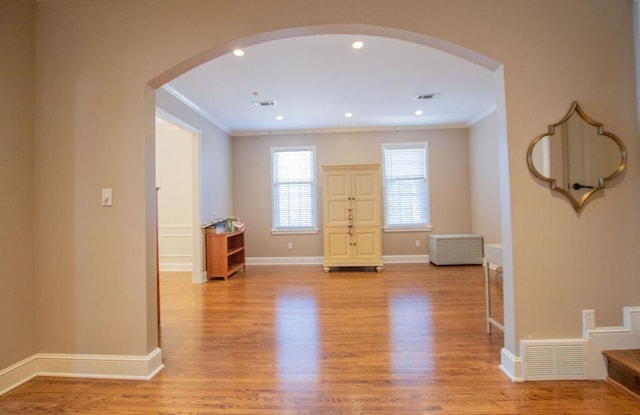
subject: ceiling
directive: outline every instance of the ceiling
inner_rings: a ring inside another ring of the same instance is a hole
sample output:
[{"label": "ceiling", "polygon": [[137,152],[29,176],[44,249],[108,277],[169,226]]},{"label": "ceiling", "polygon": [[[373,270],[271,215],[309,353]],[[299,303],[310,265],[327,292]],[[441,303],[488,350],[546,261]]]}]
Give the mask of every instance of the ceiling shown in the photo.
[{"label": "ceiling", "polygon": [[[179,98],[233,136],[254,135],[277,132],[341,131],[469,126],[495,108],[494,72],[476,64],[439,50],[410,42],[377,36],[341,35],[303,36],[262,43],[244,49],[244,56],[238,57],[231,52],[193,69],[165,85],[165,89]],[[361,49],[355,49],[351,46],[356,39],[365,43]],[[433,95],[432,99],[417,99],[421,95]]]}]

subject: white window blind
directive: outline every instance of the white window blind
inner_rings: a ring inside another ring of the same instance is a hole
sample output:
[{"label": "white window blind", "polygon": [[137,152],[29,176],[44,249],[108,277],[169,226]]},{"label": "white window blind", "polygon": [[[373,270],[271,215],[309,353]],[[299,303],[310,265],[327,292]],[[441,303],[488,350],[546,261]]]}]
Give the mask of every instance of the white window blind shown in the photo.
[{"label": "white window blind", "polygon": [[421,143],[383,144],[384,166],[385,228],[415,228],[428,227],[430,223],[429,213],[428,170],[428,151],[427,142]]},{"label": "white window blind", "polygon": [[272,148],[273,208],[273,230],[308,229],[312,229],[316,227],[315,210],[315,150],[312,146],[304,148]]}]

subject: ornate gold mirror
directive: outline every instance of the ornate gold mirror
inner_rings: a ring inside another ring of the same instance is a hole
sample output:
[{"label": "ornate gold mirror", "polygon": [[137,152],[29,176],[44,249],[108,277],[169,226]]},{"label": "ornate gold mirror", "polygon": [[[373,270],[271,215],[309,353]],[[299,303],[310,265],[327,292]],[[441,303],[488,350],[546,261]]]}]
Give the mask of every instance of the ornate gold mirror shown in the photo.
[{"label": "ornate gold mirror", "polygon": [[564,195],[572,204],[578,213],[592,195],[605,187],[605,182],[619,176],[626,167],[627,152],[623,143],[615,134],[604,131],[604,126],[586,115],[577,102],[574,102],[566,115],[558,122],[549,126],[548,132],[536,137],[528,148],[527,161],[530,171],[539,179],[549,183],[550,188]]}]

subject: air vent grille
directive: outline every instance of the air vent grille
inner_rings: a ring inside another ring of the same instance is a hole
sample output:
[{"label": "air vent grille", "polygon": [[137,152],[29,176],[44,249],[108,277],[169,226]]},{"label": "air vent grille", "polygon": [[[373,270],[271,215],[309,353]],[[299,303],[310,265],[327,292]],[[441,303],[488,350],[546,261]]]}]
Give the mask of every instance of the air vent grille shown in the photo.
[{"label": "air vent grille", "polygon": [[425,94],[421,94],[417,95],[416,99],[419,100],[429,100],[437,98],[441,96],[443,94],[439,93],[423,93]]},{"label": "air vent grille", "polygon": [[258,108],[265,107],[273,107],[277,106],[277,102],[274,100],[268,100],[266,101],[254,101],[253,104],[256,107],[260,107]]},{"label": "air vent grille", "polygon": [[555,341],[522,341],[524,376],[525,380],[558,380],[587,379],[586,366],[586,350],[584,341],[578,340],[565,341],[561,340]]}]

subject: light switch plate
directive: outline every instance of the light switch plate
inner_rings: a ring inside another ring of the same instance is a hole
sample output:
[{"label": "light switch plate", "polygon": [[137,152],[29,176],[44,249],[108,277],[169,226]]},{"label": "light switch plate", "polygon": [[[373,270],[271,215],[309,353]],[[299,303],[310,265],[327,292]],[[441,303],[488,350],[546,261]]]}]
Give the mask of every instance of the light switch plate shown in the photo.
[{"label": "light switch plate", "polygon": [[595,310],[590,309],[588,310],[582,310],[583,324],[583,329],[595,329],[596,327],[596,321]]},{"label": "light switch plate", "polygon": [[103,208],[104,207],[111,207],[113,202],[112,199],[112,189],[110,188],[103,188],[102,191],[102,196],[101,200]]}]

